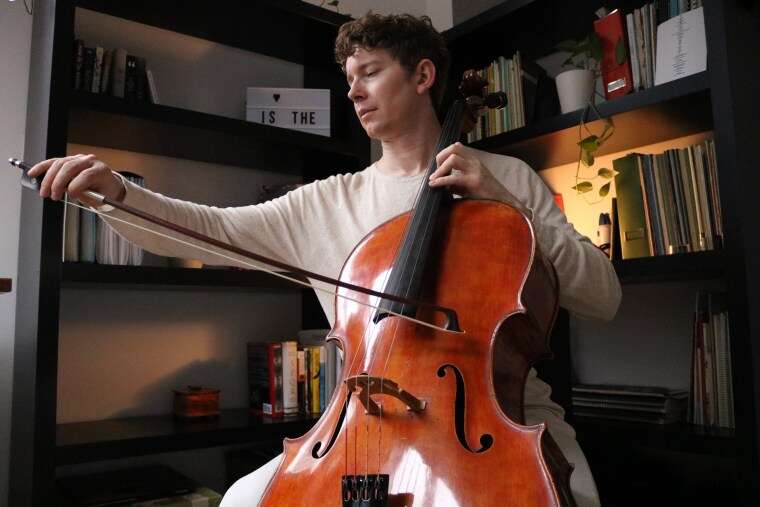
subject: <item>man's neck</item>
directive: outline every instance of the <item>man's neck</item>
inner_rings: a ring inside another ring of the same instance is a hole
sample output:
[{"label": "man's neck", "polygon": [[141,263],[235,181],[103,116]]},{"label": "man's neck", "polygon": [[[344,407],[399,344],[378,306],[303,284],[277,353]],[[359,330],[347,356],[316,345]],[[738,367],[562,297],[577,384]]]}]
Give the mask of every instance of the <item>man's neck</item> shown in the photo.
[{"label": "man's neck", "polygon": [[400,177],[417,175],[427,170],[432,159],[441,133],[441,128],[434,111],[430,110],[430,114],[424,118],[411,120],[406,129],[393,137],[382,140],[382,156],[377,163],[377,168],[385,174]]}]

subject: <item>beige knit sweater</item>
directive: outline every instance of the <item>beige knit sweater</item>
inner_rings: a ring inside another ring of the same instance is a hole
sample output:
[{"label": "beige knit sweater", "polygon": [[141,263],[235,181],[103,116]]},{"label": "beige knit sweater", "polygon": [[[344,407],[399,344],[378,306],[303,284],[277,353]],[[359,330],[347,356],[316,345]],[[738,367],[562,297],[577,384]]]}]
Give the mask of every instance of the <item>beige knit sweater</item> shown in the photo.
[{"label": "beige knit sweater", "polygon": [[[373,165],[357,173],[336,175],[304,186],[281,197],[261,204],[227,208],[212,207],[169,198],[127,182],[124,203],[188,228],[268,257],[337,279],[344,262],[354,247],[368,232],[389,219],[410,209],[423,176],[395,177],[384,174]],[[611,320],[616,313],[621,297],[621,289],[615,272],[607,257],[586,238],[575,230],[555,204],[552,194],[537,174],[524,162],[512,157],[476,151],[485,167],[530,211],[539,247],[553,264],[559,277],[560,305],[581,317]],[[107,220],[117,231],[129,240],[158,255],[199,259],[211,265],[235,264],[235,262],[113,220]],[[548,387],[531,374],[526,387],[526,411],[534,404],[550,408],[561,418],[561,409],[548,400]],[[323,291],[316,291],[331,326],[334,318],[334,297]],[[152,229],[157,227],[112,209],[107,215],[138,223]],[[177,233],[163,229],[164,233],[177,238]],[[209,245],[183,238],[193,244]]]}]

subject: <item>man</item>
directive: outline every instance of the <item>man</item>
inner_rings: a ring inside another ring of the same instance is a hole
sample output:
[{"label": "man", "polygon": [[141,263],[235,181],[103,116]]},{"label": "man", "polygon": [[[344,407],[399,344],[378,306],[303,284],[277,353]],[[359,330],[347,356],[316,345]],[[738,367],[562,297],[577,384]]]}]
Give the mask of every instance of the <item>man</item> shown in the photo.
[{"label": "man", "polygon": [[[342,26],[336,42],[336,59],[345,72],[350,89],[348,95],[367,134],[382,143],[382,158],[361,172],[334,176],[302,187],[278,199],[254,206],[220,209],[167,198],[124,181],[92,155],[78,155],[40,162],[30,172],[31,177],[45,174],[39,194],[59,200],[68,191],[70,198],[79,198],[87,188],[176,223],[264,255],[336,278],[353,247],[370,231],[387,220],[410,209],[433,155],[439,167],[427,183],[434,187],[447,186],[462,197],[500,200],[520,210],[532,221],[540,249],[553,264],[559,277],[560,305],[581,316],[609,320],[615,315],[621,296],[619,282],[608,260],[589,240],[576,232],[554,203],[551,193],[532,169],[519,160],[472,149],[457,143],[434,154],[441,128],[434,109],[440,104],[448,68],[448,54],[443,40],[426,17],[368,15]],[[571,427],[564,420],[564,411],[549,399],[550,388],[530,370],[525,389],[525,417],[528,425],[546,421],[552,436],[575,469],[570,478],[573,494],[579,506],[599,505],[595,484]],[[223,498],[222,507],[255,506],[280,462],[280,457],[235,483]],[[128,239],[159,255],[184,256],[219,264],[219,258],[110,220],[113,226]],[[330,322],[335,317],[332,296],[317,293]],[[106,216],[122,217],[121,212],[111,210]]]}]

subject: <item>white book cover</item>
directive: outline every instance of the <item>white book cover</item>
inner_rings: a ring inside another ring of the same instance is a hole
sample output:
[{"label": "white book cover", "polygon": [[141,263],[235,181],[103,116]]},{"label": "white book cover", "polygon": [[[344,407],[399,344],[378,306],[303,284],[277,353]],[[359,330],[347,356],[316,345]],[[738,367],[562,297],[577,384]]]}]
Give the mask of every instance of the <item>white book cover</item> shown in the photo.
[{"label": "white book cover", "polygon": [[282,373],[283,381],[282,385],[283,393],[282,401],[284,414],[294,414],[298,413],[298,354],[296,341],[286,341],[282,343]]},{"label": "white book cover", "polygon": [[707,56],[703,8],[701,7],[671,18],[658,26],[657,33],[657,46],[655,86],[707,70]]}]

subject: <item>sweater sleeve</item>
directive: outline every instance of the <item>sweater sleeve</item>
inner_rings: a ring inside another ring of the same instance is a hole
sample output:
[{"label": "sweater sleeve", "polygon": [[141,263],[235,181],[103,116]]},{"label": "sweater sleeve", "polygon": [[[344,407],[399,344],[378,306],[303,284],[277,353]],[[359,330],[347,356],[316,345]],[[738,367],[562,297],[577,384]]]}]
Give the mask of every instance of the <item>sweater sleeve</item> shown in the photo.
[{"label": "sweater sleeve", "polygon": [[530,210],[539,248],[553,264],[558,275],[560,294],[559,301],[561,306],[581,317],[608,321],[614,318],[621,300],[621,287],[615,270],[608,258],[586,237],[577,232],[554,202],[553,195],[535,171],[526,162],[510,157],[490,154],[484,163],[498,180]]},{"label": "sweater sleeve", "polygon": [[[304,199],[302,187],[279,198],[260,204],[238,207],[219,208],[167,197],[159,193],[148,190],[123,179],[126,189],[124,204],[210,237],[285,263],[300,265],[299,249],[297,243],[300,204]],[[100,209],[103,217],[121,236],[147,250],[158,255],[196,259],[210,265],[232,265],[240,267],[260,267],[262,264],[186,236],[135,217],[123,211],[107,207],[111,209]]]}]

